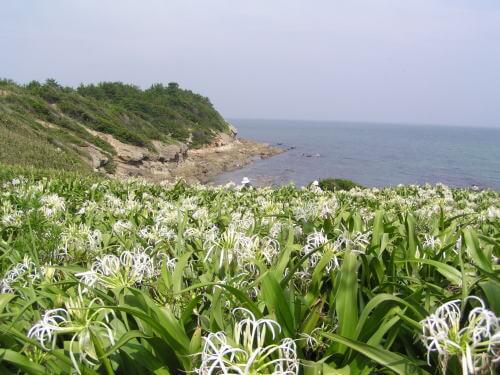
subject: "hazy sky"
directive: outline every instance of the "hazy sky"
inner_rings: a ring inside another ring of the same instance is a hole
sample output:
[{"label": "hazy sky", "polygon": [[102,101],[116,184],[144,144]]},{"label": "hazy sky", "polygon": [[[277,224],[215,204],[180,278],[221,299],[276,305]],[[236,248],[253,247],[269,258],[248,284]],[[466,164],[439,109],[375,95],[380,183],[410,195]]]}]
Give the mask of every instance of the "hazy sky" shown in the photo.
[{"label": "hazy sky", "polygon": [[118,80],[146,87],[155,82],[177,81],[183,86],[208,96],[225,117],[269,118],[457,124],[500,127],[500,0],[182,0],[0,0],[0,75],[20,82],[51,77],[66,85],[76,85],[80,83]]}]

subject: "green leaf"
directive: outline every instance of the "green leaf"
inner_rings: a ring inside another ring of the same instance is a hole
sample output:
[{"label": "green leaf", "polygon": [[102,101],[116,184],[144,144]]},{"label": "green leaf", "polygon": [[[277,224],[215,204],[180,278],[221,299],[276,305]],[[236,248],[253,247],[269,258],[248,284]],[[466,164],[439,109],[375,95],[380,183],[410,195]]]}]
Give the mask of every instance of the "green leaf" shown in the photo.
[{"label": "green leaf", "polygon": [[4,293],[6,294],[0,294],[0,314],[4,312],[3,311],[8,304],[12,299],[16,297],[16,295],[14,294]]},{"label": "green leaf", "polygon": [[463,231],[464,239],[466,246],[467,251],[469,255],[476,264],[481,268],[489,272],[493,272],[491,261],[489,260],[481,249],[479,241],[475,232],[469,229],[464,229]]},{"label": "green leaf", "polygon": [[267,273],[261,282],[262,292],[264,297],[264,301],[270,312],[275,314],[277,321],[283,328],[286,336],[294,338],[295,334],[295,322],[293,314],[282,288],[272,273]]},{"label": "green leaf", "polygon": [[41,375],[46,374],[44,367],[31,361],[25,356],[14,351],[10,349],[0,349],[0,363],[4,361],[10,363],[14,365],[18,368],[29,374],[39,374]]},{"label": "green leaf", "polygon": [[151,351],[145,348],[142,344],[130,341],[121,348],[134,362],[138,363],[145,368],[150,371],[147,373],[152,373],[158,375],[170,375],[170,372],[166,366],[161,363],[158,359],[153,356]]},{"label": "green leaf", "polygon": [[395,261],[395,263],[399,263],[410,262],[418,263],[427,264],[436,268],[436,270],[452,283],[456,285],[461,285],[462,281],[462,275],[460,271],[453,267],[447,264],[437,261],[429,259],[409,259],[402,261]]},{"label": "green leaf", "polygon": [[185,268],[192,254],[192,252],[188,252],[181,255],[178,260],[174,271],[172,279],[173,289],[174,293],[178,293],[182,288],[182,276]]},{"label": "green leaf", "polygon": [[379,345],[387,331],[391,328],[400,320],[400,316],[394,316],[386,322],[380,325],[376,332],[373,334],[367,342],[367,344],[376,346]]},{"label": "green leaf", "polygon": [[106,371],[106,374],[110,375],[114,375],[115,373],[113,370],[111,363],[109,359],[105,354],[101,341],[101,340],[98,335],[97,335],[91,330],[90,329],[90,334],[92,342],[93,343],[99,360],[103,366],[105,371]]},{"label": "green leaf", "polygon": [[380,210],[376,211],[375,216],[373,222],[373,230],[371,244],[372,247],[377,248],[377,253],[380,254],[382,250],[380,244],[381,246],[382,235],[383,237],[384,232],[383,219],[384,215],[384,211],[383,210]]},{"label": "green leaf", "polygon": [[406,374],[411,375],[415,374],[422,375],[430,374],[418,366],[420,365],[407,357],[384,349],[379,348],[343,337],[340,335],[323,332],[321,334],[330,339],[340,343],[354,350],[381,365],[401,375]]},{"label": "green leaf", "polygon": [[283,274],[287,266],[294,248],[294,230],[291,224],[288,230],[288,235],[286,245],[284,249],[280,252],[278,260],[275,265],[274,268],[278,274]]},{"label": "green leaf", "polygon": [[117,351],[130,340],[142,337],[145,337],[143,333],[141,331],[135,330],[134,330],[126,332],[120,338],[104,355],[106,357],[112,354]]},{"label": "green leaf", "polygon": [[479,283],[479,285],[483,290],[486,296],[489,305],[492,310],[498,317],[500,314],[500,283],[492,280],[487,281]]},{"label": "green leaf", "polygon": [[[339,333],[343,336],[350,338],[355,337],[357,322],[358,324],[358,303],[357,299],[358,289],[358,282],[357,278],[358,266],[357,257],[355,253],[351,251],[346,251],[341,269],[340,283],[335,300],[335,308],[338,318]],[[342,353],[345,352],[346,347],[341,345],[338,350]]]},{"label": "green leaf", "polygon": [[190,344],[190,350],[189,350],[191,354],[199,353],[201,349],[202,341],[201,327],[197,327],[191,339]]},{"label": "green leaf", "polygon": [[384,294],[379,294],[372,298],[366,305],[361,313],[357,327],[356,332],[353,338],[358,339],[360,335],[364,328],[370,314],[374,309],[382,304],[387,303],[396,303],[404,306],[412,311],[416,315],[418,320],[424,319],[426,314],[425,310],[414,305],[396,296],[390,294],[382,293]]},{"label": "green leaf", "polygon": [[260,317],[261,313],[258,307],[244,292],[237,289],[228,285],[222,283],[212,282],[205,282],[207,283],[202,283],[191,286],[182,290],[177,294],[181,294],[188,291],[207,287],[208,286],[218,286],[223,288],[227,290],[232,294],[239,300],[243,307],[251,311],[256,317]]},{"label": "green leaf", "polygon": [[413,216],[414,215],[408,214],[406,218],[407,243],[407,257],[411,259],[414,259],[416,254],[417,242],[417,238],[415,232],[415,220]]}]

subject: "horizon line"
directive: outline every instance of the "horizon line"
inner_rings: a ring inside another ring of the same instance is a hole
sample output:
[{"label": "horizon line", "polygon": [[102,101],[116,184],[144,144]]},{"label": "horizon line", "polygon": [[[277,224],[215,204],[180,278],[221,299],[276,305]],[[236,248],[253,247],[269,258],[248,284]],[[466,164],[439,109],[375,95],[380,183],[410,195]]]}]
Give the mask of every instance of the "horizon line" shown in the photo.
[{"label": "horizon line", "polygon": [[432,123],[424,123],[405,121],[387,121],[353,120],[331,119],[308,119],[300,118],[296,119],[277,117],[253,117],[225,116],[223,117],[230,122],[230,120],[262,121],[300,122],[329,123],[360,124],[387,125],[393,126],[397,125],[404,126],[441,127],[446,127],[451,128],[455,127],[464,128],[487,129],[493,129],[500,130],[500,125],[482,125],[460,124]]}]

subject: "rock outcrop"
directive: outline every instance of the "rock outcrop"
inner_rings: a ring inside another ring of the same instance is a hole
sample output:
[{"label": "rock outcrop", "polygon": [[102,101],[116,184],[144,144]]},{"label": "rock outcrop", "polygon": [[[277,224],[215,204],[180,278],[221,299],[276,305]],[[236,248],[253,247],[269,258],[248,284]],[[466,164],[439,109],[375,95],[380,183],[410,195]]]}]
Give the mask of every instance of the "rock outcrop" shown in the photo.
[{"label": "rock outcrop", "polygon": [[186,144],[182,143],[166,144],[160,141],[152,141],[153,145],[156,150],[157,154],[155,157],[158,161],[163,162],[181,162],[187,158],[188,148]]},{"label": "rock outcrop", "polygon": [[145,148],[123,143],[110,135],[88,129],[90,133],[104,140],[112,146],[116,153],[112,156],[90,144],[82,148],[89,156],[89,162],[95,170],[107,173],[111,170],[106,165],[112,161],[115,169],[113,175],[120,178],[138,176],[157,182],[179,178],[183,178],[189,182],[207,182],[216,175],[223,172],[239,168],[251,162],[256,157],[267,158],[283,151],[279,148],[273,147],[266,144],[236,138],[236,129],[233,128],[230,134],[222,133],[218,134],[210,145],[199,149],[188,149],[187,145],[179,142],[167,143],[156,140],[152,141],[153,149]]}]

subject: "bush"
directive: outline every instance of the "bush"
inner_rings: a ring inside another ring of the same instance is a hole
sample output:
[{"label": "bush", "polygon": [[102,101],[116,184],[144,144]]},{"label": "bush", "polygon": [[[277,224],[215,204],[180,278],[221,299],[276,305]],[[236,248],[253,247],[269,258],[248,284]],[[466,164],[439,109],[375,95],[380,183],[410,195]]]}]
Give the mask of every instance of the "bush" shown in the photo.
[{"label": "bush", "polygon": [[319,181],[319,186],[320,186],[322,190],[329,191],[337,191],[341,190],[348,191],[356,187],[360,187],[362,188],[363,186],[359,184],[348,179],[328,178],[327,179],[323,179]]}]

